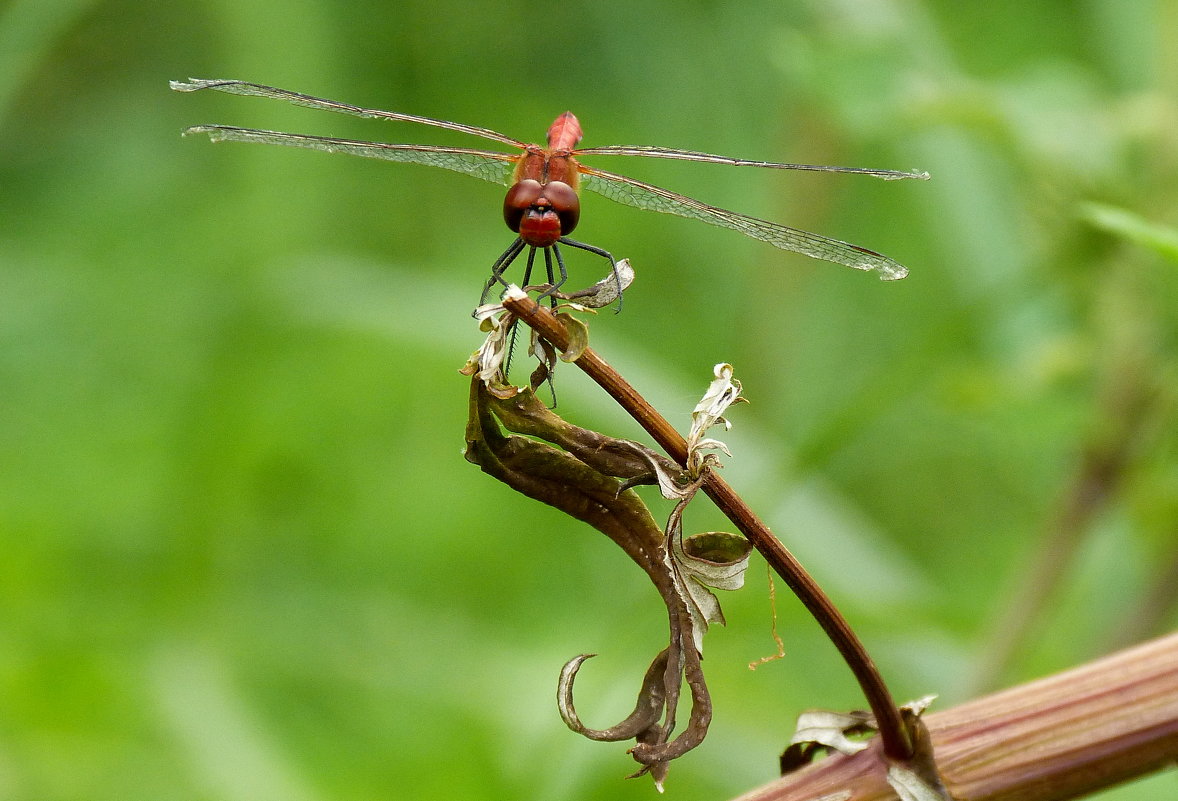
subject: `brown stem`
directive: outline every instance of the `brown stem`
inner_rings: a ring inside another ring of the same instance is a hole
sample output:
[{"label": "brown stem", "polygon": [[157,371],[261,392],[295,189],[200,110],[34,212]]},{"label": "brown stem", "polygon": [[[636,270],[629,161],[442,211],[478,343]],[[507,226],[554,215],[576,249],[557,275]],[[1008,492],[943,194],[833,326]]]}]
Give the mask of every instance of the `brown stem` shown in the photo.
[{"label": "brown stem", "polygon": [[[877,722],[884,753],[893,760],[908,760],[913,752],[911,736],[879,672],[862,644],[830,600],[803,567],[729,485],[711,471],[706,476],[702,489],[762,555],[793,591],[834,643],[859,683]],[[591,349],[587,348],[574,363],[611,395],[679,465],[686,466],[687,449],[685,440],[620,374]],[[562,351],[568,346],[566,333],[553,313],[530,298],[509,296],[503,302],[507,309]]]}]

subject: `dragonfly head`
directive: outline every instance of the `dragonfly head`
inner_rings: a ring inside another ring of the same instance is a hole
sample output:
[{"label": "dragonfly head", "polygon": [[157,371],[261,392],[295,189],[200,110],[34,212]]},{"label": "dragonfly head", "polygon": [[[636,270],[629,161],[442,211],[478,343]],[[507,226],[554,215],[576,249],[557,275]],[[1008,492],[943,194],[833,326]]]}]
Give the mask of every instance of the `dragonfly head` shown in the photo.
[{"label": "dragonfly head", "polygon": [[534,247],[549,247],[575,228],[579,219],[579,199],[575,190],[569,185],[561,181],[550,181],[543,184],[533,179],[520,180],[510,188],[504,200],[504,219],[509,228],[518,234],[525,243]]}]

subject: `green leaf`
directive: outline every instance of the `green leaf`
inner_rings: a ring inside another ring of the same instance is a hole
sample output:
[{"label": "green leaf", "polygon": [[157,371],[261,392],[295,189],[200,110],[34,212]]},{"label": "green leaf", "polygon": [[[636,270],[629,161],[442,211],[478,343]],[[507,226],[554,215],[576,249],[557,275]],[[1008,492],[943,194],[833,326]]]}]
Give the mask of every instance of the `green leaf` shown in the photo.
[{"label": "green leaf", "polygon": [[1081,218],[1096,228],[1153,251],[1172,261],[1178,262],[1178,229],[1151,222],[1129,210],[1119,207],[1096,203],[1086,203],[1081,208]]}]

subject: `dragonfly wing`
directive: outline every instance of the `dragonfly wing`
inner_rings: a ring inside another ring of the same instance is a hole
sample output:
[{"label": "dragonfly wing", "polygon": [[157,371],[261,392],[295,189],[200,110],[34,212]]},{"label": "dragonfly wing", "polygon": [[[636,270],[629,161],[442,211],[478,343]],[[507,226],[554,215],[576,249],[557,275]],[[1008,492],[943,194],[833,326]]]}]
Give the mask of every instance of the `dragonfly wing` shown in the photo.
[{"label": "dragonfly wing", "polygon": [[673,192],[623,176],[581,166],[582,187],[620,203],[648,210],[677,215],[733,230],[783,249],[862,270],[876,272],[882,280],[896,280],[904,278],[908,272],[904,266],[882,254],[848,243],[798,229],[725,210]]},{"label": "dragonfly wing", "polygon": [[213,141],[227,141],[250,142],[298,147],[327,152],[336,152],[391,161],[412,163],[437,167],[465,174],[501,185],[510,185],[517,155],[461,148],[393,144],[370,142],[215,125],[189,127],[183,134],[207,133]]},{"label": "dragonfly wing", "polygon": [[602,147],[577,149],[573,154],[578,157],[585,155],[610,155],[633,156],[673,159],[722,164],[732,166],[743,166],[800,171],[832,172],[864,175],[889,180],[909,179],[926,180],[930,177],[926,171],[902,171],[866,168],[769,162],[734,158],[695,151],[643,146],[606,146]]},{"label": "dragonfly wing", "polygon": [[249,96],[257,96],[280,100],[304,107],[330,111],[365,118],[412,122],[455,131],[487,139],[514,147],[525,148],[525,143],[489,129],[425,117],[375,109],[369,109],[260,84],[234,80],[211,80],[190,78],[188,82],[171,81],[170,86],[174,91],[190,92],[208,89],[234,94]]}]

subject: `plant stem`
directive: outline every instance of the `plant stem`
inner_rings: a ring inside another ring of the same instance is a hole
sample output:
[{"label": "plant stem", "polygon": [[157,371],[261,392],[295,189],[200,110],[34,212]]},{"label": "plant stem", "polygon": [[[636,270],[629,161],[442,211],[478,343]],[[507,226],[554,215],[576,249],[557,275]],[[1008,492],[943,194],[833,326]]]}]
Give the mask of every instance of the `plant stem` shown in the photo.
[{"label": "plant stem", "polygon": [[[906,761],[913,755],[912,738],[879,672],[862,644],[830,600],[804,568],[729,485],[713,471],[707,474],[702,488],[720,510],[757,549],[810,612],[838,649],[860,685],[876,720],[884,752],[891,760]],[[616,400],[679,465],[686,466],[687,443],[677,430],[613,368],[589,347],[573,362]],[[525,295],[509,292],[504,298],[504,307],[562,351],[568,347],[567,336],[560,322],[552,312]]]},{"label": "plant stem", "polygon": [[[1121,782],[1172,766],[1178,750],[1178,634],[1172,634],[1048,677],[1015,686],[923,717],[935,753],[938,773],[957,801],[1062,801],[1079,798]],[[898,801],[895,790],[886,784],[878,748],[874,745],[849,757],[837,753],[741,796],[735,801],[807,801],[849,791],[852,798],[875,801]]]},{"label": "plant stem", "polygon": [[1018,580],[1018,586],[1003,595],[1003,607],[984,640],[985,645],[974,666],[974,674],[967,686],[975,692],[989,691],[1000,685],[1004,674],[1040,627],[1050,600],[1074,564],[1082,542],[1093,523],[1115,498],[1140,447],[1143,437],[1157,421],[1153,390],[1144,377],[1151,373],[1138,359],[1127,356],[1104,385],[1098,408],[1098,425],[1089,438],[1066,490]]}]

